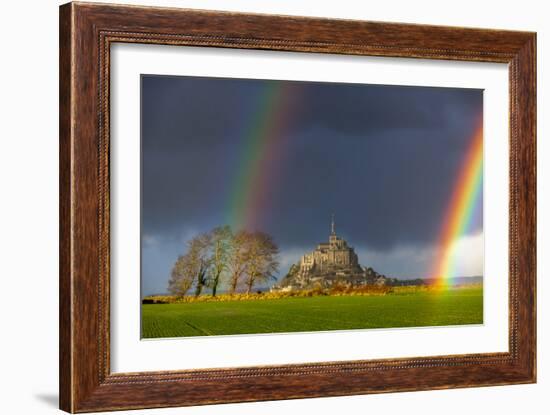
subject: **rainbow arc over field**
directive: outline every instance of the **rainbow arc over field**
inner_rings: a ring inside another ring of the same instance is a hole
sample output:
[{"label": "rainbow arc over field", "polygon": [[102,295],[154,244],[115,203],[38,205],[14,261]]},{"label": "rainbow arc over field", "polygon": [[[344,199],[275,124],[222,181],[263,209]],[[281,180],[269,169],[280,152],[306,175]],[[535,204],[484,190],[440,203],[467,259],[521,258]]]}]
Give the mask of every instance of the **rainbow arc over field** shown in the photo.
[{"label": "rainbow arc over field", "polygon": [[444,216],[438,241],[439,253],[433,267],[431,275],[439,286],[444,286],[451,282],[453,277],[458,276],[456,270],[457,266],[456,259],[456,242],[469,231],[476,212],[476,207],[481,203],[483,178],[483,131],[482,122],[479,122],[474,134],[471,138],[471,143],[463,160],[454,184],[452,193]]},{"label": "rainbow arc over field", "polygon": [[[271,197],[284,168],[284,158],[290,137],[288,133],[293,121],[297,117],[303,93],[299,83],[271,81],[262,88],[252,109],[244,111],[238,155],[236,162],[237,169],[230,179],[230,184],[227,190],[225,213],[225,223],[231,224],[236,229],[258,230],[268,214]],[[456,244],[459,239],[468,233],[482,199],[483,171],[483,126],[481,120],[470,138],[470,144],[459,168],[443,218],[436,244],[439,251],[430,271],[431,277],[435,279],[438,285],[444,286],[457,276]]]},{"label": "rainbow arc over field", "polygon": [[284,150],[287,145],[288,136],[287,132],[292,120],[296,115],[297,104],[300,100],[300,85],[293,83],[272,81],[268,83],[261,92],[254,108],[247,114],[243,116],[244,121],[239,159],[237,163],[238,169],[230,182],[228,202],[226,208],[226,223],[232,224],[237,229],[257,230],[265,214],[270,198],[270,193],[274,188],[283,167]]}]

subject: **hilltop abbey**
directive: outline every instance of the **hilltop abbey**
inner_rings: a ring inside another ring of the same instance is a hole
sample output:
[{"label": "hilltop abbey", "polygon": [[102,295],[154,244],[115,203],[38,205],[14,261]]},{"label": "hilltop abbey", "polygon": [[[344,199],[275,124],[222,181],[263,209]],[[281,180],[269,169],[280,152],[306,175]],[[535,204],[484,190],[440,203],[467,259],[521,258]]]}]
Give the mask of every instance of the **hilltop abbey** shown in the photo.
[{"label": "hilltop abbey", "polygon": [[379,284],[383,282],[375,272],[370,268],[366,270],[361,267],[353,247],[349,246],[347,242],[336,234],[335,228],[334,215],[332,215],[329,240],[318,244],[315,250],[302,256],[298,264],[294,264],[287,275],[274,289],[282,290],[307,289],[316,287],[327,288],[337,282],[355,286],[373,283]]},{"label": "hilltop abbey", "polygon": [[313,252],[303,255],[300,261],[298,273],[303,276],[313,273],[324,274],[332,272],[340,273],[345,272],[345,270],[361,272],[361,268],[358,262],[358,258],[353,248],[349,246],[346,241],[336,235],[334,219],[333,214],[331,224],[331,231],[328,243],[324,242],[319,244]]}]

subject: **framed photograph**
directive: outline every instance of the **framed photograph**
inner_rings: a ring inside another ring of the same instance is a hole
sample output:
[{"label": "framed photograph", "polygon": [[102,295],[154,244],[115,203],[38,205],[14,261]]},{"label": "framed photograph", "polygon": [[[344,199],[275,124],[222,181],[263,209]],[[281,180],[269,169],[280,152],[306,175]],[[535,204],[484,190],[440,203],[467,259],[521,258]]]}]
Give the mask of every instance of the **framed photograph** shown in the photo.
[{"label": "framed photograph", "polygon": [[524,32],[81,3],[70,3],[60,7],[60,407],[69,413],[526,383],[536,382],[535,266],[536,256],[536,34]]}]

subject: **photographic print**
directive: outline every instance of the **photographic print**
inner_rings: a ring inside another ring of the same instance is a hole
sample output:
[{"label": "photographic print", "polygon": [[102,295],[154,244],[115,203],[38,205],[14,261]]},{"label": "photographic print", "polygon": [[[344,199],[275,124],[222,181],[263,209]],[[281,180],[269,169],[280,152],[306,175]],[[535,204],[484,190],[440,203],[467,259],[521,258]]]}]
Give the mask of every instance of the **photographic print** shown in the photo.
[{"label": "photographic print", "polygon": [[155,338],[466,325],[483,324],[483,91],[479,89],[177,76],[141,75],[141,338]]},{"label": "photographic print", "polygon": [[537,35],[533,32],[106,4],[70,3],[59,7],[59,407],[68,412],[91,412],[517,384],[536,383],[536,90]]}]

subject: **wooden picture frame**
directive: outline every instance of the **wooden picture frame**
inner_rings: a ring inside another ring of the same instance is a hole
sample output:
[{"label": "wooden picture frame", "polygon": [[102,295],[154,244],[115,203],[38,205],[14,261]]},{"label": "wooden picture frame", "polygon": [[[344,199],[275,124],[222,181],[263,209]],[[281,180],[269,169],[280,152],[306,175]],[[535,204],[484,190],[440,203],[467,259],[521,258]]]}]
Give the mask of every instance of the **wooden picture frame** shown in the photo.
[{"label": "wooden picture frame", "polygon": [[[536,34],[524,32],[248,14],[99,4],[69,3],[60,7],[60,408],[69,412],[83,412],[329,396],[527,383],[536,381],[536,140]],[[110,373],[109,305],[110,235],[109,208],[109,93],[110,45],[118,42],[252,49],[505,63],[509,65],[510,148],[509,317],[509,352],[412,358],[297,364],[276,366],[135,373]]]}]

